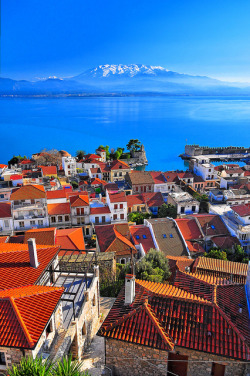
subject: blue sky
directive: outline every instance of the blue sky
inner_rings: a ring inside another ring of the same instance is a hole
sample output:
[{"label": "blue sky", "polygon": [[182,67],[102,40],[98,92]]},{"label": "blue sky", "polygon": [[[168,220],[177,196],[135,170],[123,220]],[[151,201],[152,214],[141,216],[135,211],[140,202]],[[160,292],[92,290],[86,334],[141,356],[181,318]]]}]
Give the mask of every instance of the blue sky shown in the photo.
[{"label": "blue sky", "polygon": [[246,0],[198,0],[127,0],[123,1],[103,0],[2,0],[1,68],[3,77],[28,78],[54,76],[71,76],[80,73],[86,69],[102,64],[123,64],[138,63],[163,66],[169,69],[184,73],[208,75],[216,78],[250,81],[250,2]]}]

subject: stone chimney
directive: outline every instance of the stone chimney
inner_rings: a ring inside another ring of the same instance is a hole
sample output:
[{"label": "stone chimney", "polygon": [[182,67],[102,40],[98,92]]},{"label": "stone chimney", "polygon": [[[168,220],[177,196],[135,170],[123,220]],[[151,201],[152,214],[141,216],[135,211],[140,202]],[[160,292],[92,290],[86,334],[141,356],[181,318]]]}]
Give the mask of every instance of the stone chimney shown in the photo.
[{"label": "stone chimney", "polygon": [[135,296],[135,276],[131,274],[127,274],[125,278],[125,305],[129,305],[133,303]]},{"label": "stone chimney", "polygon": [[39,264],[38,259],[36,246],[36,242],[35,238],[32,238],[28,239],[28,248],[29,252],[30,266],[34,268],[38,268]]}]

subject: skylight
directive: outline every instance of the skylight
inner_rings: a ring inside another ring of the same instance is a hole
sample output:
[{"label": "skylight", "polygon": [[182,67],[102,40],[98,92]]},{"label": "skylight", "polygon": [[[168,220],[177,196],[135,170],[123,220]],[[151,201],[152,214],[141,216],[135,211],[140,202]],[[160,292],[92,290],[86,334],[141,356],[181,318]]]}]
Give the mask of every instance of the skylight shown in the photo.
[{"label": "skylight", "polygon": [[173,238],[173,234],[170,234],[169,237],[172,238]]},{"label": "skylight", "polygon": [[141,236],[137,235],[135,237],[137,240],[141,238],[139,237]]},{"label": "skylight", "polygon": [[164,237],[162,238],[167,238],[166,234],[161,235]]},{"label": "skylight", "polygon": [[213,225],[210,226],[212,227],[210,228],[215,229],[215,226]]},{"label": "skylight", "polygon": [[147,236],[146,235],[142,235],[143,239],[147,239]]}]

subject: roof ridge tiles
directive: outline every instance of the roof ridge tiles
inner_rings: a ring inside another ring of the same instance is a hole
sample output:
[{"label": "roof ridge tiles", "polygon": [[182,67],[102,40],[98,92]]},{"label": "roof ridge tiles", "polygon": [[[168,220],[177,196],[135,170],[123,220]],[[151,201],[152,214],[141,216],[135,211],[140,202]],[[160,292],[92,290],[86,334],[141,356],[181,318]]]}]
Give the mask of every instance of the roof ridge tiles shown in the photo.
[{"label": "roof ridge tiles", "polygon": [[167,334],[166,333],[163,327],[155,315],[154,312],[148,304],[147,301],[145,301],[144,306],[147,312],[154,324],[160,336],[169,348],[172,351],[174,348],[174,343],[171,337]]}]

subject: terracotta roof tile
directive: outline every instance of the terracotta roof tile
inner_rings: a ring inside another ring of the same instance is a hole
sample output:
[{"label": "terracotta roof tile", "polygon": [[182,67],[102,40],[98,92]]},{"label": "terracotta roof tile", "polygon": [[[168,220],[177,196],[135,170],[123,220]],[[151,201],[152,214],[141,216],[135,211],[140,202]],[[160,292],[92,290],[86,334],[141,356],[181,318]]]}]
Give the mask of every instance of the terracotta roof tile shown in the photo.
[{"label": "terracotta roof tile", "polygon": [[[37,247],[37,252],[39,265],[37,269],[30,266],[29,254],[28,250],[23,251],[19,250],[11,250],[7,252],[0,252],[0,273],[1,277],[0,282],[0,290],[4,290],[9,288],[13,288],[23,286],[30,284],[35,284],[44,272],[53,259],[57,254],[59,250],[59,247],[49,247],[41,248]],[[12,244],[0,244],[0,249],[2,245],[3,246],[10,245]]]},{"label": "terracotta roof tile", "polygon": [[40,166],[43,174],[44,176],[57,175],[57,170],[56,166]]},{"label": "terracotta roof tile", "polygon": [[56,228],[51,227],[51,228],[32,229],[25,232],[24,244],[25,243],[27,243],[28,239],[33,238],[37,239],[36,240],[36,244],[45,245],[55,245]]},{"label": "terracotta roof tile", "polygon": [[43,186],[39,185],[26,185],[22,187],[17,189],[13,189],[13,190],[10,197],[10,201],[17,200],[36,199],[45,198],[46,196],[45,190]]},{"label": "terracotta roof tile", "polygon": [[85,246],[83,233],[82,228],[71,228],[69,229],[61,229],[56,231],[56,245],[61,246],[61,249],[78,250],[85,250]]},{"label": "terracotta roof tile", "polygon": [[246,205],[235,205],[230,208],[240,216],[242,217],[246,216],[250,216],[250,205],[248,204],[244,204]]},{"label": "terracotta roof tile", "polygon": [[59,301],[64,290],[63,288],[43,286],[36,286],[28,286],[0,291],[0,315],[1,319],[0,336],[0,346],[8,347],[27,348],[33,349],[38,341]]},{"label": "terracotta roof tile", "polygon": [[58,199],[62,198],[66,198],[66,195],[65,190],[61,189],[62,190],[56,190],[48,191],[46,192],[47,200]]},{"label": "terracotta roof tile", "polygon": [[78,207],[89,206],[89,199],[88,195],[86,195],[78,194],[78,195],[70,197],[70,203],[71,207]]},{"label": "terracotta roof tile", "polygon": [[48,211],[48,215],[58,215],[69,214],[71,213],[70,204],[68,203],[58,203],[54,204],[49,204],[47,205]]},{"label": "terracotta roof tile", "polygon": [[131,225],[133,226],[129,226],[130,232],[131,233],[134,244],[137,245],[142,244],[143,248],[146,254],[152,247],[154,250],[155,246],[151,235],[151,233],[148,227],[143,225]]},{"label": "terracotta roof tile", "polygon": [[111,213],[109,208],[108,206],[105,206],[101,207],[94,207],[90,208],[90,214],[94,215],[97,214],[95,215],[105,214],[109,214]]},{"label": "terracotta roof tile", "polygon": [[8,218],[12,217],[11,210],[11,204],[8,202],[0,202],[0,218]]}]

